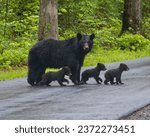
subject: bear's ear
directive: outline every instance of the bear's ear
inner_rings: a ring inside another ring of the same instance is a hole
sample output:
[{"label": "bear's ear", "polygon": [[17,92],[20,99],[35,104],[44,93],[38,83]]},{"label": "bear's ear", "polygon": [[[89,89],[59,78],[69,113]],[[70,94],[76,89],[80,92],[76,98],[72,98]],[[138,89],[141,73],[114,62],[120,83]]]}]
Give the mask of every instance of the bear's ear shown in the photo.
[{"label": "bear's ear", "polygon": [[92,35],[91,33],[90,38],[92,41],[95,37],[95,35],[93,34]]},{"label": "bear's ear", "polygon": [[120,63],[120,67],[123,67],[125,65],[122,63]]},{"label": "bear's ear", "polygon": [[77,33],[77,36],[78,40],[81,40],[82,36],[80,33]]},{"label": "bear's ear", "polygon": [[97,63],[97,66],[101,64],[99,63]]}]

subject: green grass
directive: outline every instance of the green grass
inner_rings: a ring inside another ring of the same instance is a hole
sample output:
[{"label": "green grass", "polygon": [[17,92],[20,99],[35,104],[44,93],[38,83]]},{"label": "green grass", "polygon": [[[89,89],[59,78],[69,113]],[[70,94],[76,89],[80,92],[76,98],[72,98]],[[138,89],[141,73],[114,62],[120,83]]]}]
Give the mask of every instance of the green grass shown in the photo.
[{"label": "green grass", "polygon": [[[0,80],[8,80],[16,78],[26,77],[27,75],[27,67],[20,67],[20,68],[9,70],[0,70]],[[56,71],[60,69],[47,69],[46,72],[51,71]]]},{"label": "green grass", "polygon": [[101,50],[96,50],[92,53],[87,55],[85,59],[84,64],[86,66],[95,66],[98,62],[101,63],[109,63],[116,62],[120,61],[133,59],[140,58],[148,56],[150,56],[150,49],[148,49],[141,51],[135,51],[137,52],[133,51],[119,50],[107,50],[99,49]]},{"label": "green grass", "polygon": [[0,80],[7,80],[16,78],[25,77],[27,74],[27,67],[20,67],[22,68],[18,68],[13,70],[1,70],[0,73]]},{"label": "green grass", "polygon": [[[128,60],[133,59],[140,58],[148,56],[150,56],[150,49],[146,49],[148,50],[133,52],[135,51],[130,52],[132,51],[127,51],[123,50],[125,51],[115,50],[108,50],[98,49],[100,50],[96,50],[90,54],[87,55],[84,62],[84,66],[95,66],[98,62],[101,63],[110,63],[124,60]],[[27,67],[21,67],[23,68],[18,68],[14,70],[5,71],[1,70],[0,73],[0,80],[7,80],[16,78],[25,77],[27,74]],[[55,71],[59,69],[57,69],[48,69],[45,71]]]}]

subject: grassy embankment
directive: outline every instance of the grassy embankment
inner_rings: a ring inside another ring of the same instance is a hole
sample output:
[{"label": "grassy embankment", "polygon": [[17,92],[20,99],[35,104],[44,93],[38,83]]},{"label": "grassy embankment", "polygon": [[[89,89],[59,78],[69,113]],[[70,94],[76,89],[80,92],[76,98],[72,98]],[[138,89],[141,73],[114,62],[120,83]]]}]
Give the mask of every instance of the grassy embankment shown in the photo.
[{"label": "grassy embankment", "polygon": [[[110,63],[120,61],[133,59],[138,58],[147,57],[145,56],[150,56],[150,50],[146,49],[148,50],[134,52],[133,50],[132,52],[130,51],[111,50],[97,50],[93,53],[88,54],[85,60],[84,65],[85,66],[94,66],[98,63],[96,62],[105,63]],[[20,67],[22,68],[17,68],[10,70],[0,70],[0,80],[7,80],[16,78],[25,77],[27,74],[27,67]]]}]

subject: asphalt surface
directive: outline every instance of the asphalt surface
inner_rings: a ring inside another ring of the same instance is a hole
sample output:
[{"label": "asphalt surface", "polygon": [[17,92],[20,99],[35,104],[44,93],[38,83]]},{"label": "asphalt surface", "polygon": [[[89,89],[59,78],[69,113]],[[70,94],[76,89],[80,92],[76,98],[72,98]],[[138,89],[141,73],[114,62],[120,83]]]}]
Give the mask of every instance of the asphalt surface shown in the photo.
[{"label": "asphalt surface", "polygon": [[[148,104],[150,104],[150,57],[145,58],[127,61],[122,61],[129,66],[130,70],[126,72],[123,72],[122,81],[126,84],[122,85],[103,85],[105,84],[97,85],[93,78],[88,81],[88,85],[73,86],[72,84],[66,87],[60,87],[57,82],[52,83],[50,87],[32,87],[27,83],[26,78],[23,78],[0,82],[0,119],[17,120],[21,119],[23,120],[36,119],[40,120],[41,119],[49,120],[53,119],[58,120],[81,120],[79,119],[94,120],[119,119],[124,116],[138,109],[143,107]],[[106,65],[107,69],[119,67],[119,62]],[[104,71],[100,75],[103,80]]]}]

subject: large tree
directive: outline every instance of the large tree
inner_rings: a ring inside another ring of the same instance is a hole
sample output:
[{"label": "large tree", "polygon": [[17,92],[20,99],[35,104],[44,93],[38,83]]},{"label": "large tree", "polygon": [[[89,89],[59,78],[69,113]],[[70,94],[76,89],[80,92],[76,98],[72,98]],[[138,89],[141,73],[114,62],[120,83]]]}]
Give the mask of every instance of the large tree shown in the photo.
[{"label": "large tree", "polygon": [[45,38],[49,38],[58,39],[58,21],[57,6],[57,0],[40,0],[40,9],[39,22],[39,26],[38,39],[41,40]]},{"label": "large tree", "polygon": [[122,22],[122,27],[121,34],[125,32],[125,31],[129,31],[132,30],[132,32],[136,33],[140,33],[141,31],[141,0],[124,0],[124,10]]}]

